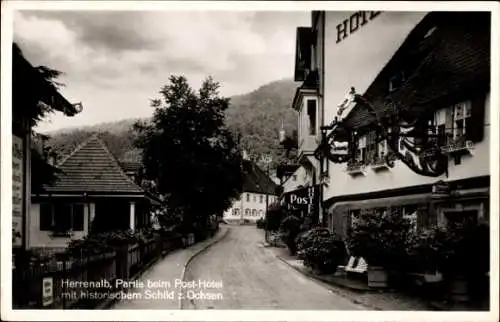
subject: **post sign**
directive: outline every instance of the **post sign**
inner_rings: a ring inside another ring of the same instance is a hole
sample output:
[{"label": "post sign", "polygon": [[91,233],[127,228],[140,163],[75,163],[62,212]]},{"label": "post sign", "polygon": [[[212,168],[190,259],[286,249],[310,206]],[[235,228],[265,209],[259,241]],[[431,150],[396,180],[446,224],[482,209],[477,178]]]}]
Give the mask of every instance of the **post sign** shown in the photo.
[{"label": "post sign", "polygon": [[319,185],[307,187],[286,193],[283,200],[288,206],[289,210],[299,210],[308,213],[312,213],[318,204],[319,200]]},{"label": "post sign", "polygon": [[13,210],[12,217],[12,241],[13,247],[18,247],[22,246],[23,222],[23,215],[24,209],[23,205],[24,195],[24,150],[23,148],[24,142],[22,138],[13,134],[12,139],[13,148],[12,153],[12,212]]},{"label": "post sign", "polygon": [[47,306],[52,304],[53,302],[53,281],[52,277],[47,277],[42,279],[42,302],[43,306]]}]

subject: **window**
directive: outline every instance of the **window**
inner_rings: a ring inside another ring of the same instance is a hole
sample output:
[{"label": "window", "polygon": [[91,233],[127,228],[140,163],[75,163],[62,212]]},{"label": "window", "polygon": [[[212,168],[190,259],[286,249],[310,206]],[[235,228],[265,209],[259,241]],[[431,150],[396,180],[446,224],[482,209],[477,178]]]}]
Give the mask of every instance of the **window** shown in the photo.
[{"label": "window", "polygon": [[394,76],[390,78],[389,83],[389,91],[391,92],[396,90],[401,87],[406,80],[405,72],[403,71],[398,71]]},{"label": "window", "polygon": [[250,195],[248,192],[246,195],[246,201],[249,202],[250,202]]},{"label": "window", "polygon": [[434,124],[438,142],[440,146],[444,146],[450,143],[451,140],[455,141],[460,140],[472,140],[473,129],[472,120],[472,105],[470,101],[466,101],[453,105],[453,106],[436,111],[434,117]]},{"label": "window", "polygon": [[253,201],[254,203],[257,202],[257,197],[255,194],[253,197]]},{"label": "window", "polygon": [[426,38],[430,36],[434,33],[437,28],[438,27],[433,26],[435,27],[433,27],[427,31],[427,32],[424,36],[424,38]]},{"label": "window", "polygon": [[463,137],[467,138],[467,135],[471,128],[471,106],[469,102],[465,102],[463,103],[457,104],[452,107],[453,111],[454,122],[453,127],[453,138],[456,139]]},{"label": "window", "polygon": [[257,215],[257,211],[258,210],[254,209],[252,211],[252,217],[256,217]]},{"label": "window", "polygon": [[463,224],[467,222],[471,222],[476,223],[478,219],[479,210],[464,210],[462,211],[450,211],[444,212],[444,215],[448,226],[456,225],[459,224]]},{"label": "window", "polygon": [[385,141],[377,142],[376,137],[376,132],[372,131],[360,137],[358,143],[358,150],[356,153],[356,160],[365,164],[372,162],[376,158],[381,158],[387,154],[387,146]]},{"label": "window", "polygon": [[389,92],[395,91],[396,90],[401,87],[406,80],[406,76],[404,71],[399,71],[393,76],[389,80]]},{"label": "window", "polygon": [[412,229],[416,230],[418,227],[418,210],[417,206],[405,206],[401,208],[401,210],[402,216],[410,221]]},{"label": "window", "polygon": [[84,231],[84,204],[51,204],[45,203],[40,205],[40,231],[47,231],[66,232],[70,230],[75,231]]},{"label": "window", "polygon": [[240,209],[238,208],[234,208],[233,211],[233,215],[235,216],[239,216],[240,212]]},{"label": "window", "polygon": [[245,215],[246,217],[250,216],[250,209],[245,209]]},{"label": "window", "polygon": [[376,208],[374,209],[375,215],[380,216],[382,216],[386,214],[387,210],[387,208],[383,208],[384,207],[380,208]]},{"label": "window", "polygon": [[262,195],[259,196],[260,202],[261,203],[265,202],[264,201],[264,196]]},{"label": "window", "polygon": [[359,161],[363,162],[366,158],[366,147],[367,143],[366,136],[363,136],[359,138],[358,145],[358,149],[356,152],[356,160]]},{"label": "window", "polygon": [[314,100],[307,100],[307,113],[309,121],[309,135],[316,135],[316,101]]},{"label": "window", "polygon": [[293,181],[297,181],[297,175],[293,175],[292,178]]},{"label": "window", "polygon": [[259,210],[259,216],[262,218],[264,215],[264,211],[263,210]]}]

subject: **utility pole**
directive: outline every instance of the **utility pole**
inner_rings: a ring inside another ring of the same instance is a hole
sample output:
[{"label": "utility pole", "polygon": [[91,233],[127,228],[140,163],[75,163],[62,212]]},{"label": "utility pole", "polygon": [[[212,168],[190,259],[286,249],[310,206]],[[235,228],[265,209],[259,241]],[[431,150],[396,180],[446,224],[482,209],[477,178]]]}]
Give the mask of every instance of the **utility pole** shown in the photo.
[{"label": "utility pole", "polygon": [[[270,193],[266,192],[266,202],[265,215],[266,221],[265,233],[265,237],[266,243],[268,240],[268,236],[267,223],[269,204],[269,194]],[[270,155],[267,155],[263,157],[263,160],[266,164],[266,174],[269,180],[271,180],[270,177],[270,165],[272,161],[272,159]]]}]

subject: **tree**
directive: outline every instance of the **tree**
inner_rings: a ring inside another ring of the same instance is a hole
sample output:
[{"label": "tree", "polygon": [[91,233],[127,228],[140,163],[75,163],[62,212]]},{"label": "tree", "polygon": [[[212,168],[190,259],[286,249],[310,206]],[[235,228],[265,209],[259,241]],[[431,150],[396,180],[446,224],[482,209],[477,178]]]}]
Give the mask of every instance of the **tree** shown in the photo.
[{"label": "tree", "polygon": [[225,125],[225,111],[228,107],[229,99],[220,96],[218,92],[219,86],[210,76],[203,83],[197,92],[192,89],[184,76],[171,76],[167,85],[163,86],[160,92],[162,99],[155,99],[150,103],[155,110],[151,124],[137,123],[133,126],[138,133],[135,145],[143,151],[143,162],[147,179],[158,181],[158,191],[165,196],[168,208],[174,211],[182,211],[184,229],[190,229],[194,225],[200,230],[206,229],[209,216],[221,213],[231,205],[232,200],[238,197],[242,190],[241,152],[233,135]]},{"label": "tree", "polygon": [[[24,117],[30,120],[30,126],[34,127],[49,114],[54,112],[55,109],[51,106],[46,104],[40,104],[40,102],[47,101],[47,92],[54,91],[65,85],[55,81],[63,73],[46,66],[38,66],[33,68],[27,63],[21,50],[17,44],[13,42],[13,102],[12,106],[13,120]],[[31,148],[31,165],[32,169],[31,182],[31,190],[34,192],[39,192],[43,185],[51,183],[57,179],[58,170],[46,162],[45,157],[45,150],[41,153],[36,149]],[[33,130],[31,134],[34,140],[40,139],[40,135]]]}]

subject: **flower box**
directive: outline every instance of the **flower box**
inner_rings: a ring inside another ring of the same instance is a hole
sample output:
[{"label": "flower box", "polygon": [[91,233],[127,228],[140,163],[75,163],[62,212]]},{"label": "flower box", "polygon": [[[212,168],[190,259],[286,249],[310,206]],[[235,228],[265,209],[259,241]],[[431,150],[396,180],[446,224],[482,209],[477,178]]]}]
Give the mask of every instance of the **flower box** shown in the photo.
[{"label": "flower box", "polygon": [[386,159],[382,156],[374,158],[375,159],[371,162],[370,166],[372,170],[377,171],[383,170],[389,168],[387,164]]},{"label": "flower box", "polygon": [[474,150],[474,145],[472,141],[466,140],[464,136],[462,136],[455,139],[451,139],[443,148],[442,146],[442,152],[446,154],[465,153],[470,153],[471,155],[473,148]]},{"label": "flower box", "polygon": [[357,163],[351,163],[347,165],[347,173],[351,175],[360,175],[365,173],[365,166],[364,164],[360,162],[355,162]]}]

